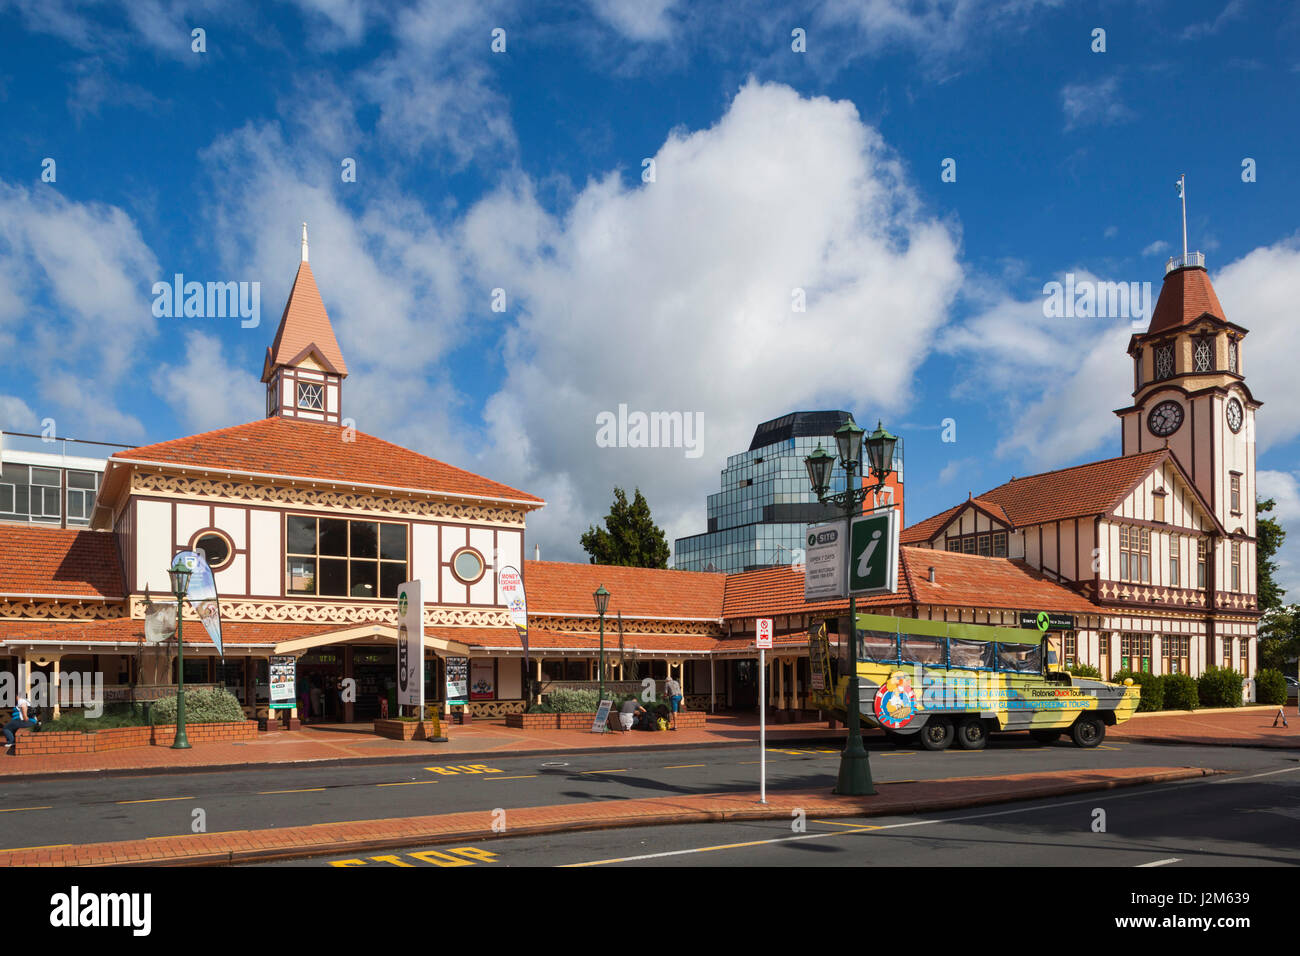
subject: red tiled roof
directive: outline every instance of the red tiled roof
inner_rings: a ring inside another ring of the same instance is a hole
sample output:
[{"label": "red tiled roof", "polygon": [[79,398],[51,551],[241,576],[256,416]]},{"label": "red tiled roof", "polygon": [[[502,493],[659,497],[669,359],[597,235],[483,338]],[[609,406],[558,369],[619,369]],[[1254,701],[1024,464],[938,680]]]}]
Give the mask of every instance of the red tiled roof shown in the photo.
[{"label": "red tiled roof", "polygon": [[1148,335],[1166,331],[1193,323],[1204,314],[1208,313],[1221,320],[1226,321],[1226,316],[1209,279],[1207,271],[1199,266],[1175,270],[1166,275],[1147,331]]},{"label": "red tiled roof", "polygon": [[122,598],[125,592],[114,533],[0,524],[0,594],[43,595],[59,595],[96,598]]},{"label": "red tiled roof", "polygon": [[[1102,609],[1066,586],[1051,581],[1023,562],[905,546],[900,549],[899,592],[857,599],[859,610],[935,605],[1017,610],[1047,610],[1068,613],[1100,613]],[[805,603],[803,599],[803,575],[787,566],[729,575],[724,610],[726,620],[770,615],[836,613],[847,611],[848,600]],[[935,567],[936,583],[928,583],[928,568]]]},{"label": "red tiled roof", "polygon": [[523,571],[530,615],[595,615],[593,594],[602,583],[611,594],[606,615],[606,633],[620,610],[625,617],[667,619],[720,620],[727,575],[715,573],[541,561],[525,561]]},{"label": "red tiled roof", "polygon": [[275,366],[293,364],[307,349],[312,349],[332,372],[345,377],[348,372],[309,264],[302,261],[290,293],[272,346],[268,347],[262,381],[268,381]]},{"label": "red tiled roof", "polygon": [[[709,651],[721,648],[726,643],[718,638],[705,635],[663,635],[625,634],[624,648],[642,653],[661,651]],[[550,650],[580,650],[598,653],[600,645],[598,633],[569,633],[529,627],[529,645],[531,651]],[[470,629],[447,629],[438,635],[479,647],[499,649],[518,650],[522,646],[515,629],[482,629],[499,631],[492,636],[466,638],[457,636],[457,631]],[[611,628],[607,617],[604,648],[607,655],[618,653],[618,636],[616,624]]]},{"label": "red tiled roof", "polygon": [[113,459],[210,468],[217,470],[346,483],[363,487],[400,488],[447,495],[510,500],[542,504],[542,499],[358,431],[344,429],[341,425],[275,417],[115,453]]},{"label": "red tiled roof", "polygon": [[[1168,449],[1161,449],[1094,462],[1011,480],[972,499],[986,508],[998,507],[1014,527],[1023,527],[1043,522],[1109,513],[1139,480],[1170,455]],[[901,540],[910,543],[929,541],[966,502],[912,526],[902,533]]]}]

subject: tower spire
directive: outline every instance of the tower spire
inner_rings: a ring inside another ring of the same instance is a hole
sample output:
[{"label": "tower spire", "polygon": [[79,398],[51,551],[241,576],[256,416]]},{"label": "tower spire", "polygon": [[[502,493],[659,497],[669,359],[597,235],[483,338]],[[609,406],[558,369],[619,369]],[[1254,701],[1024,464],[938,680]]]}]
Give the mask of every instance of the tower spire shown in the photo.
[{"label": "tower spire", "polygon": [[[308,250],[308,243],[307,224],[303,221],[302,226],[301,253],[301,262],[305,263],[309,261]],[[1184,247],[1186,244],[1184,237]]]}]

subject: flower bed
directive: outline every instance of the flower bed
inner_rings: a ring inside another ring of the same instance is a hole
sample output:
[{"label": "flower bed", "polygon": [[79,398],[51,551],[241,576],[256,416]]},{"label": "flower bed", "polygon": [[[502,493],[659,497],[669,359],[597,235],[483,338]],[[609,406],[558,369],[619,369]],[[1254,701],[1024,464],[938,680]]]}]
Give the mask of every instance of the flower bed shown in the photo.
[{"label": "flower bed", "polygon": [[[14,752],[20,756],[86,753],[93,753],[149,746],[169,746],[174,742],[175,724],[114,728],[97,731],[55,731],[36,733],[22,731],[17,734]],[[186,723],[186,735],[191,744],[224,741],[253,739],[257,733],[257,720],[210,723]]]},{"label": "flower bed", "polygon": [[[595,711],[588,713],[572,713],[506,714],[506,726],[517,729],[536,730],[590,730],[596,717]],[[683,729],[702,729],[705,725],[705,714],[701,711],[680,711],[677,716],[677,727]],[[608,721],[609,729],[619,730],[618,713],[611,711]]]}]

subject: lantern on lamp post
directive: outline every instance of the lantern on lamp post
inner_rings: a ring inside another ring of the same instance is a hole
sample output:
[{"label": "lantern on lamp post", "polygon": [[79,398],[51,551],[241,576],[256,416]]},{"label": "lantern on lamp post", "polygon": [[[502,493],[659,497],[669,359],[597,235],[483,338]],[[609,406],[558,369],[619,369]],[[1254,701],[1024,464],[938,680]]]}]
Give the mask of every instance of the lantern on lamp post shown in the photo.
[{"label": "lantern on lamp post", "polygon": [[607,611],[610,593],[603,587],[603,582],[593,594],[596,609],[599,616],[600,625],[599,676],[599,699],[604,699],[604,687],[603,683],[604,673],[604,617]]},{"label": "lantern on lamp post", "polygon": [[177,607],[176,631],[178,656],[177,663],[177,701],[176,724],[173,749],[191,749],[186,734],[182,622],[183,614],[183,600],[187,592],[192,569],[185,565],[184,561],[178,556],[168,571],[172,592],[177,597]]}]

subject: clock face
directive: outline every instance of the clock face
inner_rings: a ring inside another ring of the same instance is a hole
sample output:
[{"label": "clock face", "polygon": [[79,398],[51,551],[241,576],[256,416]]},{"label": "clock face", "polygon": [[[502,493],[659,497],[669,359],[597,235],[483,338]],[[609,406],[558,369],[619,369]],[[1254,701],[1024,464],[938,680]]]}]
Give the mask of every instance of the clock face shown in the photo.
[{"label": "clock face", "polygon": [[1233,433],[1239,432],[1242,426],[1243,420],[1243,408],[1241,404],[1237,399],[1233,398],[1228,403],[1226,409],[1226,416],[1229,427]]},{"label": "clock face", "polygon": [[1159,403],[1153,408],[1148,417],[1148,427],[1153,434],[1159,437],[1166,437],[1176,432],[1182,423],[1184,414],[1181,406],[1178,402],[1170,400]]}]

